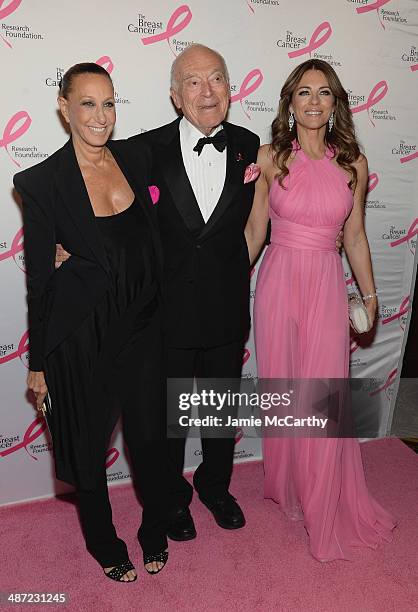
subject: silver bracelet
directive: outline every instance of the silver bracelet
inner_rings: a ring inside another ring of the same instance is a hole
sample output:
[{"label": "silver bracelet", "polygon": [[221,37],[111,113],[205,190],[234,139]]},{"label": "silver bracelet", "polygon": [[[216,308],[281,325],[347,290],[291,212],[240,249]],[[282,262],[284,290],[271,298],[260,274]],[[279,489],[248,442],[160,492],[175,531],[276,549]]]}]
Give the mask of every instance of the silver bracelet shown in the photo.
[{"label": "silver bracelet", "polygon": [[368,300],[373,298],[377,298],[377,294],[378,295],[375,291],[375,293],[369,294],[362,297],[362,298],[364,302]]}]

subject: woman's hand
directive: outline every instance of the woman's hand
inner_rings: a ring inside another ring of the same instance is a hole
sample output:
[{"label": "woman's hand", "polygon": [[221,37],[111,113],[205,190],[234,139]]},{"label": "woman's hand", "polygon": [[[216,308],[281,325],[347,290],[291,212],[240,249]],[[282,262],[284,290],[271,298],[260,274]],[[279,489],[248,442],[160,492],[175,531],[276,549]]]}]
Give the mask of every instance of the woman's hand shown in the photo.
[{"label": "woman's hand", "polygon": [[376,317],[377,305],[377,301],[376,297],[372,297],[374,298],[366,299],[365,301],[365,305],[369,318],[371,325],[373,326]]},{"label": "woman's hand", "polygon": [[29,389],[34,393],[36,400],[36,404],[37,410],[41,410],[45,397],[48,392],[43,371],[29,371],[27,379],[27,384]]}]

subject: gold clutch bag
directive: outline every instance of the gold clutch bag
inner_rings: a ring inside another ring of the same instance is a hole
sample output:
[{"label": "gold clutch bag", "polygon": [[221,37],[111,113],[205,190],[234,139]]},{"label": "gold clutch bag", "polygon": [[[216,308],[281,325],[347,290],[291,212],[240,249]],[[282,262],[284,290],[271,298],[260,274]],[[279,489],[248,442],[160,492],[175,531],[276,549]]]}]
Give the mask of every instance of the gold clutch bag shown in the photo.
[{"label": "gold clutch bag", "polygon": [[357,333],[360,334],[368,332],[372,326],[368,313],[363,301],[358,294],[354,293],[350,293],[348,296],[348,304],[350,324]]}]

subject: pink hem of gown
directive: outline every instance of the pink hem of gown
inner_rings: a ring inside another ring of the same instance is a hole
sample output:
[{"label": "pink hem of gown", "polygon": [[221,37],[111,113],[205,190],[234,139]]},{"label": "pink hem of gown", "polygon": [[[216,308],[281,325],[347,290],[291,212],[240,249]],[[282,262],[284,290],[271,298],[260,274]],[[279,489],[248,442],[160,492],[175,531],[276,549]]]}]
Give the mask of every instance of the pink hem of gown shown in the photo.
[{"label": "pink hem of gown", "polygon": [[[364,546],[375,549],[384,542],[391,542],[393,538],[392,531],[397,524],[392,515],[381,506],[368,491],[365,479],[359,442],[355,439],[346,438],[336,439],[304,439],[280,438],[280,453],[268,448],[270,439],[264,440],[264,446],[268,459],[274,466],[275,478],[265,479],[264,497],[275,501],[290,520],[304,520],[304,525],[309,537],[309,549],[312,556],[319,561],[325,562],[335,560],[353,560],[355,547]],[[318,470],[313,474],[305,474],[310,481],[310,486],[303,482],[303,492],[299,496],[295,490],[294,469],[298,477],[303,478],[303,470],[298,470],[293,464],[297,454],[299,464],[306,466],[308,461],[322,467],[324,471],[329,471],[326,457],[330,455],[333,459],[334,471],[331,478]],[[316,453],[320,453],[322,459],[326,455],[324,462],[313,459]]]}]

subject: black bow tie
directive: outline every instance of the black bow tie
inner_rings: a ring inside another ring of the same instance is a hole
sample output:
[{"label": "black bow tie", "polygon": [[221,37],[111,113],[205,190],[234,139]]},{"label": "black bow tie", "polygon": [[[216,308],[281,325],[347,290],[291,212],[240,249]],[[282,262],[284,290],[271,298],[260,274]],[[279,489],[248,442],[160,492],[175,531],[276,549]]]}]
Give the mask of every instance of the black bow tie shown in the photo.
[{"label": "black bow tie", "polygon": [[193,149],[193,151],[197,151],[199,157],[203,149],[206,144],[212,144],[220,153],[224,150],[227,144],[227,139],[225,130],[221,129],[220,131],[216,133],[213,137],[204,137],[199,139],[196,145]]}]

